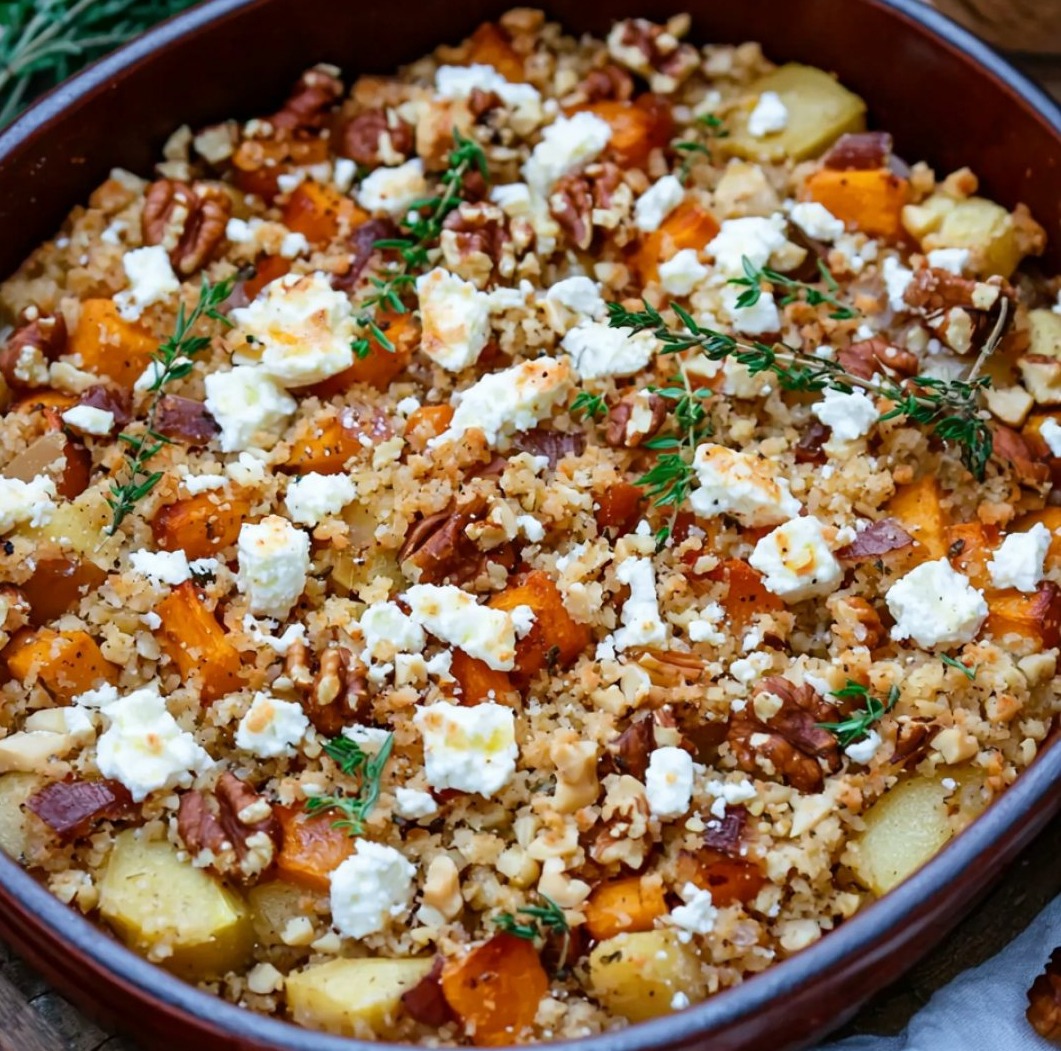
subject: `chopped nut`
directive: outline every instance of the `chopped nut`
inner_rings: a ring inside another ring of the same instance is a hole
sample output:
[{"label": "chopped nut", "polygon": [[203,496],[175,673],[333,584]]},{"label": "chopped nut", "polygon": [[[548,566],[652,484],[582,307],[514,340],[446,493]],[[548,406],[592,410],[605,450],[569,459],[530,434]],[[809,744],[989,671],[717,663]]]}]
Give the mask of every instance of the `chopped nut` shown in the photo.
[{"label": "chopped nut", "polygon": [[447,854],[440,854],[432,860],[427,870],[422,897],[423,905],[435,911],[445,920],[453,920],[463,909],[464,903],[460,890],[459,872],[453,860]]},{"label": "chopped nut", "polygon": [[667,418],[667,406],[665,400],[657,394],[637,391],[624,396],[622,400],[609,410],[605,436],[607,443],[614,447],[635,448],[657,433]]},{"label": "chopped nut", "polygon": [[985,400],[989,410],[1004,423],[1012,427],[1021,427],[1035,404],[1033,397],[1021,386],[1011,386],[1004,388],[990,388],[985,391]]},{"label": "chopped nut", "polygon": [[411,154],[414,144],[414,132],[412,126],[382,109],[368,109],[356,115],[343,128],[340,135],[340,153],[363,166],[375,167],[381,164],[393,165],[401,163]]},{"label": "chopped nut", "polygon": [[38,317],[19,327],[8,339],[0,353],[0,375],[12,390],[31,389],[49,385],[48,365],[65,351],[67,340],[67,329],[62,315],[47,315]]},{"label": "chopped nut", "polygon": [[608,37],[608,51],[614,60],[632,71],[648,79],[652,90],[664,94],[672,93],[686,80],[699,65],[700,57],[696,48],[680,42],[668,26],[656,25],[644,19],[636,18],[623,20],[615,24]]},{"label": "chopped nut", "polygon": [[399,561],[417,583],[438,584],[443,582],[460,583],[478,576],[484,560],[484,555],[464,531],[475,519],[468,513],[443,511],[427,517],[411,527],[399,552]]},{"label": "chopped nut", "polygon": [[146,194],[141,222],[143,239],[146,245],[160,245],[165,248],[177,273],[185,276],[193,273],[207,262],[224,239],[227,222],[231,212],[231,201],[227,193],[217,185],[201,182],[190,184],[163,178],[151,184]]},{"label": "chopped nut", "polygon": [[837,359],[846,371],[857,377],[868,380],[881,371],[905,377],[916,375],[919,370],[918,357],[909,351],[894,347],[883,337],[873,337],[852,344],[838,352]]},{"label": "chopped nut", "polygon": [[589,248],[593,240],[595,225],[605,228],[613,228],[628,210],[632,202],[632,191],[623,183],[621,170],[612,162],[590,164],[583,172],[569,174],[558,180],[549,198],[549,208],[556,221],[567,234],[573,245],[584,250]]},{"label": "chopped nut", "polygon": [[557,731],[553,736],[550,746],[550,757],[556,766],[557,782],[553,802],[554,807],[558,813],[573,813],[596,802],[601,788],[596,774],[597,746],[593,742],[580,740],[574,731]]},{"label": "chopped nut", "polygon": [[283,107],[268,120],[274,128],[292,132],[299,130],[313,130],[323,127],[327,118],[328,111],[343,94],[343,86],[332,67],[318,65],[305,72],[299,79]]},{"label": "chopped nut", "polygon": [[445,218],[440,244],[447,264],[455,273],[482,288],[486,286],[495,270],[503,277],[511,277],[515,270],[515,256],[510,247],[510,237],[504,212],[495,205],[484,202],[463,202]]}]

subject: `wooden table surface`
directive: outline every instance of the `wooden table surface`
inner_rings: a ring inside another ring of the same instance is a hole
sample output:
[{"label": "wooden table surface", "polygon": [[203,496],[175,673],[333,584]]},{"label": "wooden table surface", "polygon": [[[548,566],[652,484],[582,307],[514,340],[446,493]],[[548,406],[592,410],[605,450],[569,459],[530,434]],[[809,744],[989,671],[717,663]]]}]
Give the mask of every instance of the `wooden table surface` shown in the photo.
[{"label": "wooden table surface", "polygon": [[[893,1034],[902,1030],[911,1016],[941,987],[961,971],[984,962],[1020,934],[1050,900],[1061,893],[1061,818],[1057,819],[1019,859],[989,895],[946,940],[899,981],[878,994],[836,1038],[857,1033]],[[49,987],[47,983],[0,942],[0,1051],[141,1051],[131,1042],[103,1031]],[[1047,31],[1037,34],[1035,50],[1054,54],[1021,54],[1014,61],[1061,99],[1061,0],[936,0],[938,6],[983,31],[997,3],[1002,11],[1016,12],[1028,3]]]}]

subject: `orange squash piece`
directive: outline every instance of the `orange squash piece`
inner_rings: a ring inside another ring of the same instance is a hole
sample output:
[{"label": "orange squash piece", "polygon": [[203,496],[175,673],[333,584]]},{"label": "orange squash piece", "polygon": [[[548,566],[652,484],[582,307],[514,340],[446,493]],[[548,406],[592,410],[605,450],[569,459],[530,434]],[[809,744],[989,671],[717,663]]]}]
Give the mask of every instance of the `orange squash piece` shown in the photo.
[{"label": "orange squash piece", "polygon": [[490,65],[509,81],[516,83],[526,82],[522,57],[514,50],[507,36],[496,23],[487,22],[480,25],[471,36],[467,56],[467,65],[481,64]]},{"label": "orange squash piece", "polygon": [[236,542],[242,524],[250,513],[251,504],[247,498],[237,495],[229,496],[208,490],[163,506],[152,519],[151,526],[157,544],[165,551],[183,550],[191,560],[213,556]]},{"label": "orange squash piece", "polygon": [[70,631],[58,632],[45,627],[34,631],[28,629],[17,634],[4,650],[3,655],[11,676],[24,682],[35,672],[40,681],[56,700],[67,703],[74,697],[104,683],[116,683],[119,669],[104,658],[95,640],[84,631]]},{"label": "orange squash piece", "polygon": [[281,256],[265,256],[256,261],[254,276],[243,282],[243,290],[247,300],[253,300],[267,284],[288,273],[291,267],[291,261]]},{"label": "orange squash piece", "polygon": [[161,619],[159,631],[162,648],[178,668],[183,682],[198,681],[203,701],[210,702],[241,688],[240,670],[241,660],[239,652],[226,637],[225,631],[204,603],[192,581],[186,581],[179,585],[160,603],[157,612]]},{"label": "orange squash piece", "polygon": [[366,221],[370,216],[357,206],[351,198],[341,193],[333,186],[306,179],[291,193],[282,210],[283,223],[292,231],[303,234],[312,245],[319,246],[324,245],[336,238],[340,233]]},{"label": "orange squash piece", "polygon": [[456,648],[452,653],[450,672],[460,688],[460,702],[465,705],[475,705],[484,701],[501,699],[507,694],[513,692],[515,688],[508,673],[494,669],[481,660],[470,656],[462,650]]},{"label": "orange squash piece", "polygon": [[726,593],[720,600],[728,619],[738,631],[742,629],[758,614],[779,612],[784,609],[783,601],[765,588],[760,574],[742,559],[724,559],[707,575],[710,580],[725,582],[728,586]]},{"label": "orange squash piece", "polygon": [[106,573],[90,561],[64,557],[37,559],[31,576],[21,586],[22,593],[30,604],[31,620],[38,625],[53,620],[66,613],[78,603],[83,596],[100,585],[106,577]]},{"label": "orange squash piece", "polygon": [[984,630],[999,639],[1009,634],[1017,634],[1032,642],[1036,649],[1046,649],[1061,645],[1061,588],[1051,582],[1042,582],[1036,592],[1024,593],[1011,588],[987,593],[986,597],[989,611]]},{"label": "orange squash piece", "polygon": [[667,908],[661,883],[657,881],[646,881],[636,876],[607,881],[596,885],[585,906],[586,924],[590,934],[599,942],[621,933],[652,930],[656,919],[666,914]]},{"label": "orange squash piece", "polygon": [[678,859],[677,876],[679,884],[690,882],[699,887],[710,891],[713,903],[721,907],[736,903],[747,904],[755,898],[765,883],[765,875],[756,863],[738,858],[732,858],[716,850],[705,848],[696,852],[681,851]]},{"label": "orange squash piece", "polygon": [[354,852],[354,842],[344,831],[333,827],[334,817],[328,813],[309,816],[302,807],[275,807],[283,832],[283,844],[277,859],[277,872],[282,880],[320,892],[327,892],[330,888],[330,874]]},{"label": "orange squash piece", "polygon": [[344,392],[354,383],[363,383],[380,390],[386,390],[397,375],[406,367],[419,340],[419,326],[411,313],[383,315],[377,321],[394,348],[391,352],[370,339],[370,351],[365,357],[356,359],[350,367],[309,388],[309,392],[321,398],[328,398]]},{"label": "orange squash piece", "polygon": [[1051,532],[1051,540],[1045,563],[1047,568],[1054,568],[1061,563],[1061,507],[1050,506],[1037,511],[1027,513],[1019,517],[1012,523],[1010,532],[1025,532],[1031,529],[1036,523],[1043,523]]},{"label": "orange squash piece", "polygon": [[534,945],[530,941],[502,932],[457,958],[445,961],[440,979],[443,994],[450,1007],[462,1022],[476,1046],[497,1046],[517,1043],[521,1033],[533,1023],[540,1001],[548,993],[549,981]]},{"label": "orange squash piece", "polygon": [[534,624],[529,632],[516,642],[515,674],[527,680],[547,665],[568,666],[584,651],[591,641],[591,634],[588,628],[573,619],[564,606],[561,594],[546,572],[535,570],[520,581],[492,597],[487,604],[493,608],[511,611],[519,606],[528,605],[535,614]]},{"label": "orange squash piece", "polygon": [[850,227],[874,237],[894,238],[901,233],[901,211],[909,199],[909,182],[886,169],[841,171],[823,168],[810,176],[806,184],[806,196],[821,204]]},{"label": "orange squash piece", "polygon": [[414,451],[421,452],[426,449],[429,441],[441,434],[449,427],[455,411],[453,406],[447,404],[422,406],[413,411],[407,419],[404,434],[405,440]]},{"label": "orange squash piece", "polygon": [[669,104],[662,97],[652,94],[643,94],[633,101],[603,100],[577,108],[592,113],[611,125],[612,132],[606,154],[624,168],[644,168],[652,150],[667,145],[675,128]]},{"label": "orange squash piece", "polygon": [[986,588],[991,586],[987,564],[993,556],[999,540],[999,531],[997,527],[977,522],[968,522],[950,526],[947,531],[948,555],[954,568],[967,576],[974,587]]},{"label": "orange squash piece", "polygon": [[671,258],[679,251],[686,248],[701,249],[714,239],[720,228],[714,216],[694,201],[684,201],[663,222],[657,230],[647,234],[642,238],[633,257],[633,266],[645,284],[659,281],[659,264]]},{"label": "orange squash piece", "polygon": [[599,530],[614,528],[622,533],[631,531],[640,516],[641,507],[646,494],[641,487],[625,481],[619,481],[596,493],[595,500],[597,507],[595,511],[595,519]]},{"label": "orange squash piece", "polygon": [[947,534],[949,524],[947,514],[942,505],[939,483],[934,475],[926,475],[918,481],[899,487],[887,504],[887,513],[898,521],[915,540],[915,544],[897,552],[895,556],[910,568],[924,561],[935,560],[945,557],[949,546]]},{"label": "orange squash piece", "polygon": [[339,417],[333,416],[320,423],[306,421],[292,441],[292,447],[284,466],[286,470],[301,474],[313,473],[332,474],[342,472],[348,459],[365,451],[356,436],[343,427]]},{"label": "orange squash piece", "polygon": [[80,356],[81,368],[85,371],[109,378],[117,385],[130,389],[148,366],[159,345],[154,337],[140,327],[121,318],[112,299],[87,299],[82,302],[79,320],[70,337],[68,353]]},{"label": "orange squash piece", "polygon": [[23,414],[30,414],[50,410],[60,413],[78,403],[79,395],[50,390],[40,390],[25,395],[13,403],[12,410]]}]

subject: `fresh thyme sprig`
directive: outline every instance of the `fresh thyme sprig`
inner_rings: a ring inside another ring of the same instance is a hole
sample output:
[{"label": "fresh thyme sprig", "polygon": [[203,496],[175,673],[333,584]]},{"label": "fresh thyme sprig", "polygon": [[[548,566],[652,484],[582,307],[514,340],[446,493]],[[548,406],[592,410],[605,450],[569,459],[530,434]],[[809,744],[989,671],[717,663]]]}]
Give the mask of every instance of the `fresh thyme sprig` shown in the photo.
[{"label": "fresh thyme sprig", "polygon": [[684,184],[688,178],[691,167],[697,156],[705,156],[709,161],[712,157],[712,152],[708,144],[711,140],[728,137],[729,131],[725,129],[721,118],[713,114],[704,114],[697,118],[693,126],[694,132],[699,131],[701,137],[679,141],[674,144],[674,148],[684,156],[676,176]]},{"label": "fresh thyme sprig", "polygon": [[979,665],[976,665],[971,668],[958,659],[946,654],[940,654],[940,660],[945,666],[953,668],[959,671],[970,681],[974,681],[978,671]]},{"label": "fresh thyme sprig", "polygon": [[333,827],[345,830],[350,837],[363,835],[365,822],[379,799],[382,775],[393,748],[394,734],[388,734],[374,755],[367,754],[357,742],[345,737],[334,738],[324,745],[324,752],[336,762],[343,773],[350,777],[359,776],[359,786],[355,795],[347,795],[341,793],[311,796],[307,801],[306,810],[311,814],[334,810],[343,815],[333,822]]},{"label": "fresh thyme sprig", "polygon": [[759,300],[762,293],[762,283],[767,282],[785,291],[778,303],[783,306],[800,300],[812,306],[827,304],[834,308],[829,317],[838,320],[848,320],[859,316],[857,310],[835,297],[840,288],[822,259],[817,259],[817,266],[826,290],[802,281],[798,281],[769,267],[758,267],[745,256],[742,260],[743,277],[730,279],[728,284],[745,287],[736,300],[736,306],[740,308],[753,307]]},{"label": "fresh thyme sprig", "polygon": [[713,432],[704,401],[714,393],[708,388],[693,389],[684,370],[672,379],[673,386],[648,389],[674,404],[671,416],[676,432],[658,436],[643,443],[643,447],[660,453],[653,466],[637,481],[657,507],[670,507],[672,513],[667,523],[656,532],[657,547],[662,548],[672,533],[676,516],[688,497],[696,478],[693,461],[697,446]]},{"label": "fresh thyme sprig", "polygon": [[480,145],[453,128],[454,148],[450,154],[447,168],[440,177],[441,193],[413,202],[401,224],[405,232],[403,236],[375,241],[374,248],[398,252],[399,259],[386,271],[385,276],[370,278],[374,291],[361,302],[357,323],[362,333],[352,344],[356,356],[364,359],[371,351],[373,343],[386,351],[393,352],[395,348],[375,319],[378,310],[399,314],[408,312],[403,297],[415,283],[417,273],[425,269],[429,262],[429,252],[441,236],[444,220],[460,203],[464,189],[464,179],[474,169],[487,181],[488,171],[485,153]]},{"label": "fresh thyme sprig", "polygon": [[78,69],[154,25],[189,6],[193,0],[25,0],[10,0],[0,5],[0,127],[12,120],[33,96],[59,83]]},{"label": "fresh thyme sprig", "polygon": [[210,336],[194,334],[196,327],[204,317],[230,327],[231,323],[218,309],[232,293],[235,277],[213,284],[204,275],[198,301],[189,314],[182,303],[179,308],[173,334],[161,344],[152,358],[155,380],[147,390],[154,395],[141,434],[120,433],[119,439],[126,448],[126,481],[112,483],[107,501],[114,515],[106,533],[113,535],[138,502],[156,486],[163,476],[163,472],[148,470],[148,463],[170,440],[155,429],[155,422],[163,390],[169,384],[188,375],[193,367],[192,358],[210,345]]},{"label": "fresh thyme sprig", "polygon": [[[539,892],[539,896],[546,904],[541,906],[524,906],[517,908],[516,915],[507,912],[496,915],[492,921],[501,931],[529,941],[540,938],[544,940],[548,933],[562,935],[562,945],[557,968],[557,972],[563,972],[566,962],[570,944],[570,929],[563,911],[551,898]],[[528,917],[531,922],[521,922],[520,916]]]},{"label": "fresh thyme sprig", "polygon": [[850,394],[857,387],[893,403],[879,420],[901,419],[926,427],[944,443],[958,447],[961,460],[979,482],[983,480],[993,447],[992,434],[981,406],[982,393],[990,384],[989,377],[979,376],[966,381],[946,381],[920,375],[902,383],[884,376],[867,380],[849,373],[837,362],[798,350],[783,343],[744,342],[730,335],[702,327],[678,304],[671,305],[683,328],[671,329],[657,310],[646,304],[642,311],[629,311],[619,303],[608,303],[610,326],[650,332],[663,344],[663,353],[677,353],[695,349],[714,361],[732,360],[746,367],[752,375],[767,372],[775,376],[785,390],[815,392],[831,389]]},{"label": "fresh thyme sprig", "polygon": [[817,723],[819,727],[833,733],[837,738],[839,747],[844,748],[866,737],[875,723],[893,709],[899,698],[901,692],[896,684],[891,687],[886,702],[882,702],[871,695],[867,687],[849,679],[846,686],[840,690],[831,692],[831,696],[841,699],[855,699],[863,701],[864,707],[854,712],[845,720],[838,722]]},{"label": "fresh thyme sprig", "polygon": [[579,413],[585,418],[597,419],[606,414],[608,410],[607,402],[604,396],[600,394],[594,394],[583,390],[578,393],[572,403],[569,411],[573,413]]}]

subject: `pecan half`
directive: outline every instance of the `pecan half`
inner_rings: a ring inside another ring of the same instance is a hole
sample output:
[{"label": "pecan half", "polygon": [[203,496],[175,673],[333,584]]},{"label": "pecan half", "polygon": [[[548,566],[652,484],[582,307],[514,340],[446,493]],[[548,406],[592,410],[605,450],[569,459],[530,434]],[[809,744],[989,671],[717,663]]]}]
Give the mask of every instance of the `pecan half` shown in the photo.
[{"label": "pecan half", "polygon": [[876,373],[883,372],[906,377],[916,375],[919,370],[919,359],[910,351],[892,346],[882,337],[877,336],[869,339],[856,342],[838,351],[837,358],[844,370],[854,376],[864,379],[871,379]]},{"label": "pecan half", "polygon": [[835,170],[868,170],[885,168],[888,164],[892,149],[892,135],[881,130],[857,133],[844,133],[834,144],[822,159],[823,167]]},{"label": "pecan half", "polygon": [[121,783],[111,780],[72,780],[55,782],[47,785],[28,798],[26,805],[65,842],[70,842],[88,833],[98,820],[111,820],[130,815],[134,806],[129,793]]},{"label": "pecan half", "polygon": [[511,251],[505,252],[511,240],[505,215],[500,208],[487,202],[462,202],[444,221],[440,242],[443,254],[450,269],[481,287],[485,285],[495,271],[504,276],[510,276],[514,272],[515,258]]},{"label": "pecan half", "polygon": [[586,437],[582,431],[572,432],[563,432],[544,427],[538,427],[513,435],[511,442],[516,451],[528,453],[534,456],[543,456],[547,458],[550,468],[555,468],[560,460],[568,456],[581,456],[585,449]]},{"label": "pecan half", "polygon": [[208,861],[208,866],[220,874],[248,883],[255,881],[272,866],[281,843],[281,827],[268,801],[235,775],[226,771],[221,776],[211,797],[193,789],[182,794],[178,811],[178,835],[192,855]]},{"label": "pecan half", "polygon": [[607,38],[608,52],[614,60],[634,72],[648,79],[652,90],[665,94],[675,91],[699,65],[699,52],[691,45],[680,42],[668,26],[657,25],[641,18],[620,20],[613,28]]},{"label": "pecan half", "polygon": [[282,108],[269,119],[274,128],[292,132],[299,130],[314,130],[323,127],[327,118],[328,111],[343,94],[343,86],[330,67],[318,65],[302,74]]},{"label": "pecan half", "polygon": [[858,533],[851,543],[840,548],[835,553],[837,558],[844,561],[859,561],[871,559],[907,547],[913,543],[913,539],[895,519],[886,518],[874,522]]},{"label": "pecan half", "polygon": [[634,89],[633,80],[627,72],[619,66],[610,63],[599,69],[591,70],[575,89],[575,94],[585,103],[607,100],[627,101],[632,97]]},{"label": "pecan half", "polygon": [[[780,676],[771,676],[760,681],[745,709],[731,717],[727,739],[740,768],[747,772],[772,773],[801,792],[812,793],[821,791],[824,783],[822,762],[830,773],[840,768],[838,742],[832,733],[819,727],[818,723],[838,720],[839,709],[825,701],[809,685],[797,686]],[[772,707],[773,712],[763,719],[757,713]],[[772,702],[755,702],[771,695]]]},{"label": "pecan half", "polygon": [[28,321],[13,332],[0,352],[0,372],[9,387],[15,390],[32,389],[46,385],[48,380],[47,364],[59,358],[67,346],[67,329],[62,315],[45,315]]},{"label": "pecan half", "polygon": [[131,397],[125,389],[101,385],[96,385],[85,390],[78,396],[78,404],[92,407],[105,411],[111,412],[114,417],[114,425],[120,428],[129,422],[132,417]]},{"label": "pecan half", "polygon": [[908,768],[916,765],[923,758],[938,727],[934,724],[920,721],[911,721],[898,723],[894,750],[888,762]]},{"label": "pecan half", "polygon": [[416,571],[415,578],[419,583],[439,584],[448,579],[451,583],[462,583],[475,577],[481,569],[484,557],[483,553],[466,534],[466,528],[475,520],[472,515],[461,512],[442,511],[422,519],[410,528],[399,552],[399,561],[402,566]]},{"label": "pecan half", "polygon": [[1050,468],[1044,457],[1037,455],[1025,437],[1015,430],[1002,424],[995,423],[991,425],[993,440],[992,448],[994,457],[1011,465],[1019,483],[1030,488],[1037,488],[1044,484],[1050,476]]},{"label": "pecan half", "polygon": [[985,282],[969,279],[939,268],[923,267],[916,271],[904,294],[904,300],[909,307],[925,316],[941,340],[959,353],[966,353],[981,346],[995,326],[1004,300],[1009,302],[1003,332],[1011,326],[1015,316],[1016,295],[1013,287],[998,277]]},{"label": "pecan half", "polygon": [[557,181],[549,198],[550,212],[575,246],[584,250],[589,248],[593,240],[595,218],[595,212],[607,212],[615,203],[618,189],[623,183],[621,170],[610,161],[589,165],[583,172],[566,175]]},{"label": "pecan half", "polygon": [[203,182],[190,184],[162,178],[151,184],[146,194],[141,223],[143,240],[146,245],[160,245],[165,248],[177,273],[185,276],[193,273],[208,261],[224,239],[226,227],[231,211],[231,200],[226,192],[218,186]]},{"label": "pecan half", "polygon": [[657,433],[667,418],[667,403],[660,395],[652,393],[645,396],[644,392],[634,392],[625,396],[609,410],[605,432],[605,441],[613,447],[635,448]]},{"label": "pecan half", "polygon": [[1045,1039],[1056,1042],[1061,1040],[1061,947],[1054,950],[1043,972],[1038,976],[1028,992],[1029,1006],[1026,1013],[1027,1019],[1037,1033]]},{"label": "pecan half", "polygon": [[390,116],[384,109],[368,109],[356,115],[342,128],[339,138],[339,152],[363,166],[374,167],[384,164],[399,164],[412,153],[414,146],[414,128],[396,116]]},{"label": "pecan half", "polygon": [[372,262],[374,257],[382,255],[382,251],[376,247],[378,241],[397,236],[398,229],[390,219],[371,219],[355,228],[348,238],[350,249],[349,269],[345,273],[332,275],[331,285],[338,290],[349,291],[356,287],[365,271]]},{"label": "pecan half", "polygon": [[154,427],[163,436],[192,446],[205,445],[218,433],[219,429],[215,420],[203,402],[174,395],[165,394],[160,398],[157,406]]},{"label": "pecan half", "polygon": [[665,745],[682,747],[692,751],[692,747],[682,736],[673,713],[668,707],[641,714],[616,738],[607,745],[601,760],[606,771],[629,775],[643,781],[647,770],[651,752],[656,748]]}]

